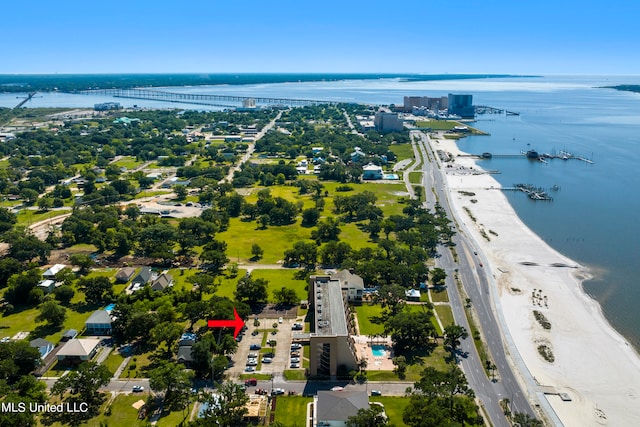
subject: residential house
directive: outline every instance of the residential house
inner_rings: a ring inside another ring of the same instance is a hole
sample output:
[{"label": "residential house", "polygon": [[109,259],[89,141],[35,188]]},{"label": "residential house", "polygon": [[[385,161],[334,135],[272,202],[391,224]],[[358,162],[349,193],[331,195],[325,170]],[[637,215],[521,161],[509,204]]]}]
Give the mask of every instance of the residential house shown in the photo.
[{"label": "residential house", "polygon": [[86,338],[84,339],[73,339],[67,342],[58,352],[56,356],[59,362],[71,364],[78,364],[85,361],[89,361],[97,353],[100,341],[98,338]]},{"label": "residential house", "polygon": [[55,275],[59,272],[66,267],[66,265],[60,264],[55,264],[44,272],[42,276],[43,276],[44,279],[48,279],[51,280],[55,279]]},{"label": "residential house", "polygon": [[188,332],[186,332],[182,334],[178,343],[178,346],[192,346],[197,340],[197,335],[194,333]]},{"label": "residential house", "polygon": [[117,283],[127,283],[134,276],[136,269],[132,267],[127,267],[120,269],[116,274],[115,279]]},{"label": "residential house", "polygon": [[173,286],[172,275],[168,274],[167,272],[163,273],[155,279],[152,283],[151,288],[156,291],[161,291],[169,287]]},{"label": "residential house", "polygon": [[382,167],[369,163],[363,167],[363,180],[374,180],[383,179],[383,172]]},{"label": "residential house", "polygon": [[406,290],[405,291],[405,297],[407,301],[419,302],[421,297],[421,293],[419,290],[415,289],[408,289]]},{"label": "residential house", "polygon": [[142,267],[138,273],[131,281],[133,287],[135,291],[136,290],[141,287],[148,283],[152,281],[152,271],[150,267]]},{"label": "residential house", "polygon": [[110,314],[105,310],[96,310],[85,322],[87,334],[98,335],[111,335],[112,321]]},{"label": "residential house", "polygon": [[177,361],[183,364],[188,367],[193,360],[192,355],[192,346],[190,345],[186,345],[182,346],[178,347],[177,357]]},{"label": "residential house", "polygon": [[55,282],[56,281],[47,279],[48,280],[44,280],[37,284],[38,288],[42,289],[45,294],[48,294],[54,291],[55,287]]},{"label": "residential house", "polygon": [[54,348],[54,344],[42,338],[38,338],[31,341],[30,342],[30,346],[38,349],[41,355],[41,358],[44,359]]},{"label": "residential house", "polygon": [[313,427],[320,426],[342,427],[347,425],[348,418],[357,415],[358,410],[363,409],[370,409],[367,393],[364,391],[318,391],[314,399]]},{"label": "residential house", "polygon": [[78,331],[74,329],[70,329],[66,331],[62,334],[61,341],[65,342],[73,339],[77,337],[78,333]]}]

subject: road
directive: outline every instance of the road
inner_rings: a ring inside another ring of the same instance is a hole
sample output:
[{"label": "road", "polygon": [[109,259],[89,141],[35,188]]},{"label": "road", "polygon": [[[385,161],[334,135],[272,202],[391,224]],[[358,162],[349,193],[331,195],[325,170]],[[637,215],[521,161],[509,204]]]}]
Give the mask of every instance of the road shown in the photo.
[{"label": "road", "polygon": [[[497,367],[499,381],[490,381],[486,374],[471,337],[462,341],[460,351],[467,356],[460,358],[460,364],[468,379],[469,383],[482,403],[489,418],[494,426],[510,426],[498,402],[506,398],[510,399],[512,412],[521,412],[536,415],[525,392],[516,378],[506,355],[501,330],[497,322],[490,292],[489,271],[481,261],[481,256],[474,255],[477,251],[464,230],[458,229],[453,241],[458,258],[456,263],[449,247],[439,246],[435,265],[447,271],[446,283],[455,321],[470,331],[462,299],[455,281],[456,271],[477,314],[476,320],[482,332],[493,362]],[[425,189],[425,207],[432,208],[437,202],[444,208],[450,218],[455,218],[449,204],[449,191],[435,152],[428,136],[421,132],[412,132],[423,158],[422,170]]]},{"label": "road", "polygon": [[225,181],[232,182],[233,180],[234,173],[240,169],[243,163],[249,160],[255,150],[255,142],[261,138],[271,129],[272,129],[276,122],[281,118],[283,111],[281,110],[274,119],[267,124],[256,136],[253,142],[249,144],[247,150],[240,160],[235,166],[231,167],[227,175],[224,179],[220,180],[219,183],[224,183]]}]

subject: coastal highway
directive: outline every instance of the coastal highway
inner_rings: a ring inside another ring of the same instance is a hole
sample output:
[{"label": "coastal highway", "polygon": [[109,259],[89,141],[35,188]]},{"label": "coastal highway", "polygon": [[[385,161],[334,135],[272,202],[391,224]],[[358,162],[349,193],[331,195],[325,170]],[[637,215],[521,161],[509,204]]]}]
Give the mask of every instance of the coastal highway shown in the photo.
[{"label": "coastal highway", "polygon": [[[468,379],[469,384],[483,404],[486,414],[494,426],[510,426],[499,404],[500,400],[509,399],[512,413],[521,412],[536,416],[527,397],[516,378],[506,356],[501,331],[495,316],[490,294],[487,268],[481,266],[479,256],[474,255],[477,251],[462,229],[452,238],[458,258],[457,263],[448,247],[440,245],[435,265],[447,271],[446,283],[455,321],[470,331],[464,309],[464,305],[454,278],[456,271],[477,314],[476,320],[484,336],[493,362],[498,370],[497,381],[493,382],[487,377],[471,337],[462,341],[460,351],[464,356],[459,358],[459,362]],[[423,159],[422,169],[425,192],[425,207],[432,209],[437,202],[444,208],[450,218],[455,218],[449,204],[448,191],[443,173],[428,136],[422,132],[411,132]]]}]

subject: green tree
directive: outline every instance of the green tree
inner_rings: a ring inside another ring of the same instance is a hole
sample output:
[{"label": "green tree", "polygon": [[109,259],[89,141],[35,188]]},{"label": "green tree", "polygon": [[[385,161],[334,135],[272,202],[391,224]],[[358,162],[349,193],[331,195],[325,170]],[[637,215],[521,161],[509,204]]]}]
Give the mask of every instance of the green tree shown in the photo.
[{"label": "green tree", "polygon": [[62,285],[54,290],[54,296],[60,303],[64,305],[68,305],[72,299],[75,294],[74,290],[71,286],[67,285]]},{"label": "green tree", "polygon": [[302,220],[301,225],[304,227],[311,227],[316,225],[320,217],[320,211],[315,208],[305,209],[302,213]]},{"label": "green tree", "polygon": [[358,409],[357,415],[348,417],[346,424],[347,427],[392,427],[384,413],[384,410],[382,406],[375,404],[371,404],[368,409]]},{"label": "green tree", "polygon": [[78,287],[84,291],[86,303],[94,304],[103,303],[111,300],[113,293],[113,284],[108,277],[102,276],[98,276],[96,277],[83,277],[78,280]]},{"label": "green tree", "polygon": [[40,322],[45,321],[50,325],[56,327],[62,326],[66,318],[66,309],[60,305],[56,300],[50,300],[43,303],[40,307],[40,312],[36,318],[36,321]]},{"label": "green tree", "polygon": [[89,271],[89,269],[95,265],[94,261],[90,256],[86,254],[76,253],[77,254],[72,254],[69,258],[70,263],[80,268],[80,275],[86,275]]},{"label": "green tree", "polygon": [[47,412],[43,417],[45,424],[49,425],[55,422],[59,422],[65,425],[78,426],[86,422],[90,419],[98,415],[101,405],[106,399],[104,394],[98,391],[100,387],[107,385],[113,375],[106,366],[97,364],[93,362],[84,362],[75,370],[70,371],[67,375],[60,377],[53,386],[51,390],[51,394],[58,397],[63,404],[75,407],[86,404],[87,408],[87,412]]},{"label": "green tree", "polygon": [[190,424],[195,427],[215,426],[224,427],[241,427],[247,425],[245,417],[248,411],[246,407],[249,398],[240,386],[231,382],[227,382],[218,387],[215,394],[207,394],[203,396],[203,402],[208,403],[207,408],[203,414],[203,418],[195,421]]},{"label": "green tree", "polygon": [[173,190],[176,195],[177,200],[183,200],[187,197],[188,193],[186,186],[182,185],[173,185]]},{"label": "green tree", "polygon": [[22,377],[27,375],[37,368],[41,364],[40,352],[35,348],[30,346],[28,341],[24,340],[12,341],[0,344],[0,386],[5,382],[11,385],[18,381]]},{"label": "green tree", "polygon": [[246,275],[238,281],[236,288],[235,295],[236,300],[246,303],[250,305],[255,305],[266,302],[268,298],[268,294],[267,291],[269,282],[265,279],[261,278],[255,279],[250,275]]},{"label": "green tree", "polygon": [[171,322],[160,322],[151,329],[150,334],[151,342],[155,344],[159,348],[163,342],[166,344],[165,354],[171,353],[174,344],[178,339],[182,332],[182,327],[178,324]]},{"label": "green tree", "polygon": [[465,327],[458,325],[452,324],[445,327],[444,332],[445,337],[444,342],[445,347],[449,347],[448,348],[452,356],[454,356],[456,351],[460,344],[460,340],[468,338],[468,333]]},{"label": "green tree", "polygon": [[257,260],[261,259],[264,253],[263,249],[256,243],[254,243],[251,248],[252,260]]},{"label": "green tree", "polygon": [[165,360],[161,360],[156,367],[148,371],[150,388],[155,392],[164,394],[164,403],[169,409],[176,410],[182,410],[187,404],[190,397],[191,381],[193,373],[186,370],[179,364]]},{"label": "green tree", "polygon": [[274,300],[278,304],[286,306],[291,306],[296,305],[299,301],[299,299],[295,291],[295,290],[285,287],[281,287],[279,290],[277,289],[273,291]]}]

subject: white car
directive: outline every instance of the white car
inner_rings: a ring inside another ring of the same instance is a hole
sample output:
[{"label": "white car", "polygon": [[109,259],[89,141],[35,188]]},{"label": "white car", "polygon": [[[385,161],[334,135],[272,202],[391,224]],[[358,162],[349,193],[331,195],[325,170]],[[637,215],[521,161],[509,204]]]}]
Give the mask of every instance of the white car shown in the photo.
[{"label": "white car", "polygon": [[290,363],[300,363],[300,358],[296,357],[292,357],[290,361],[292,362]]},{"label": "white car", "polygon": [[279,324],[283,323],[283,317],[279,317],[278,319],[278,323],[281,323]]},{"label": "white car", "polygon": [[291,350],[298,350],[302,348],[302,345],[297,343],[293,343],[295,344],[291,344]]},{"label": "white car", "polygon": [[255,372],[256,368],[252,366],[248,366],[245,368],[245,372]]},{"label": "white car", "polygon": [[249,353],[247,357],[249,358],[247,359],[253,359],[258,357],[258,354],[256,353]]},{"label": "white car", "polygon": [[300,364],[298,363],[291,363],[290,366],[290,368],[300,368]]},{"label": "white car", "polygon": [[274,395],[283,395],[285,392],[285,390],[281,388],[276,388],[272,390],[271,394]]},{"label": "white car", "polygon": [[248,366],[257,366],[258,362],[257,363],[257,359],[249,359],[246,364]]},{"label": "white car", "polygon": [[262,359],[262,363],[271,363],[273,359],[268,357],[263,357]]},{"label": "white car", "polygon": [[144,387],[143,386],[135,385],[137,386],[133,386],[132,389],[133,392],[140,392],[144,391]]}]

